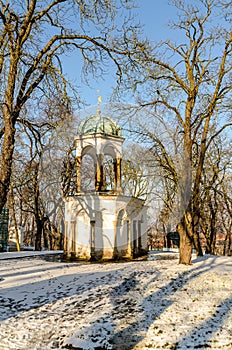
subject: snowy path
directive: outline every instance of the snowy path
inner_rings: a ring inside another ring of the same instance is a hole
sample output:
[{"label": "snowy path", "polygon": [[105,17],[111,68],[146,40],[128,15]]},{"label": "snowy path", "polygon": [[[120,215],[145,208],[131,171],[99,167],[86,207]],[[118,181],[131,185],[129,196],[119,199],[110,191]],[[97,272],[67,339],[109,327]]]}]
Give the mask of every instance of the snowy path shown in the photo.
[{"label": "snowy path", "polygon": [[208,256],[194,261],[192,266],[178,265],[178,259],[104,264],[57,263],[34,259],[13,259],[0,261],[0,350],[23,349],[31,350],[62,349],[118,349],[122,350],[137,349],[232,349],[232,257],[212,257]]}]

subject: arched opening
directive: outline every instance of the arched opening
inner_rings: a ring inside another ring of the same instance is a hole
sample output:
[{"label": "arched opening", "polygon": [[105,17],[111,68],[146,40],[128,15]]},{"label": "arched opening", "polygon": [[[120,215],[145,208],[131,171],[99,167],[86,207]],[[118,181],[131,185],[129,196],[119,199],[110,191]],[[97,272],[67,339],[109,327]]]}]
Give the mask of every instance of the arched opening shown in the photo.
[{"label": "arched opening", "polygon": [[126,213],[124,209],[122,209],[118,214],[116,228],[116,237],[115,241],[118,254],[122,256],[124,256],[127,254],[128,242],[127,222],[127,218]]},{"label": "arched opening", "polygon": [[95,191],[95,179],[96,167],[94,159],[92,155],[92,154],[87,153],[82,156],[81,164],[80,168],[81,186],[81,191],[84,192],[90,192]]},{"label": "arched opening", "polygon": [[111,143],[106,143],[103,148],[102,152],[104,155],[103,169],[104,179],[104,187],[106,191],[113,191],[117,192],[120,191],[121,187],[121,156],[118,155],[119,152],[117,150]]},{"label": "arched opening", "polygon": [[108,191],[113,191],[115,188],[115,182],[114,163],[114,159],[109,155],[105,155],[104,158],[103,168],[104,180],[104,186],[103,190]]}]

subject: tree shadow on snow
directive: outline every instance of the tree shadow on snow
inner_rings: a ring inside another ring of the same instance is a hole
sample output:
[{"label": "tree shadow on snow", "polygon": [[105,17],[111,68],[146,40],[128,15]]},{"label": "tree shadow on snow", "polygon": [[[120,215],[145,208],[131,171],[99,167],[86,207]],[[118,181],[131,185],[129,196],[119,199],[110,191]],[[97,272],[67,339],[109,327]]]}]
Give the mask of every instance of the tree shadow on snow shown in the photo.
[{"label": "tree shadow on snow", "polygon": [[[22,271],[22,273],[18,272],[18,276],[13,281],[20,284],[9,287],[2,285],[0,280],[0,321],[16,316],[22,312],[38,308],[55,302],[68,297],[81,295],[83,297],[85,292],[87,301],[91,298],[92,293],[92,289],[101,287],[103,285],[114,283],[114,273],[116,273],[117,269],[114,270],[109,273],[102,271],[73,273],[67,274],[67,269],[64,273],[64,275],[59,275],[56,277],[52,276],[52,272],[57,268],[53,267],[50,267],[46,269],[47,276],[40,281],[31,282],[34,277],[38,278],[38,273],[43,271],[39,269],[34,270],[32,266],[31,272],[31,276]],[[61,269],[58,265],[57,269]],[[6,278],[6,283],[7,281],[7,275]]]},{"label": "tree shadow on snow", "polygon": [[[210,259],[206,258],[195,261],[200,264],[195,267],[186,267],[185,271],[178,274],[176,278],[168,280],[167,284],[157,288],[155,292],[150,291],[149,295],[144,296],[144,291],[151,286],[153,282],[159,281],[159,276],[163,273],[164,269],[159,270],[154,266],[154,270],[146,269],[146,262],[143,262],[144,266],[144,271],[139,270],[131,273],[115,286],[120,277],[120,267],[107,271],[95,271],[71,274],[55,277],[49,277],[49,268],[48,271],[48,279],[31,283],[27,282],[16,287],[9,288],[5,288],[0,291],[0,308],[1,312],[0,319],[4,320],[10,317],[13,317],[24,311],[39,307],[71,296],[84,294],[85,298],[78,299],[78,305],[75,305],[75,312],[83,311],[85,305],[90,304],[91,294],[98,298],[102,298],[101,286],[108,286],[110,291],[109,295],[113,310],[102,315],[85,329],[88,334],[86,341],[96,339],[98,344],[98,349],[131,350],[140,342],[144,339],[149,328],[153,323],[174,302],[171,298],[174,293],[185,286],[191,280],[211,270],[213,265],[220,267],[219,259],[210,257]],[[191,342],[201,334],[202,327],[211,328],[214,333],[219,328],[228,313],[229,307],[231,304],[231,299],[227,299],[218,307],[214,314],[210,319],[205,321],[188,335],[184,337],[176,344],[176,348],[184,348],[184,344]],[[100,338],[96,338],[103,328],[105,329],[101,344]],[[204,339],[205,343],[210,337],[212,333],[206,333]],[[140,277],[146,281],[140,289]],[[95,288],[100,289],[97,293],[93,289]],[[22,274],[21,278],[29,277]],[[178,264],[175,271],[178,273]],[[73,301],[77,304],[77,299]]]},{"label": "tree shadow on snow", "polygon": [[[226,319],[232,307],[232,297],[229,297],[219,304],[216,309],[213,315],[191,331],[187,336],[185,336],[175,344],[175,349],[182,349],[190,347],[193,343],[195,349],[200,349],[198,348],[204,349],[214,347],[218,345],[220,347],[217,343],[217,339],[215,339],[211,343],[210,339],[214,333],[219,332],[220,334],[221,327]],[[228,347],[232,348],[232,342],[229,344],[224,344]]]},{"label": "tree shadow on snow", "polygon": [[[131,350],[140,342],[144,339],[149,328],[154,321],[161,316],[161,315],[174,301],[168,299],[177,291],[177,290],[185,286],[191,280],[210,270],[215,260],[211,257],[210,261],[204,260],[201,265],[183,272],[178,275],[176,279],[172,279],[171,281],[157,291],[147,296],[140,301],[142,302],[137,301],[136,306],[132,303],[130,293],[135,292],[139,282],[136,279],[136,274],[123,280],[120,286],[116,287],[111,293],[111,299],[118,317],[122,319],[122,329],[117,331],[112,337],[111,342],[114,350]],[[224,322],[222,317],[223,310],[219,311],[220,318],[215,314],[210,322],[213,324],[217,316],[218,322],[214,326],[215,331],[220,326],[220,322]],[[200,330],[198,328],[188,337],[196,336]],[[142,316],[138,316],[136,319],[136,311],[142,310]],[[127,319],[123,320],[123,315],[126,316]],[[134,321],[130,322],[130,315],[133,320]],[[231,303],[231,298],[226,303]],[[124,296],[124,298],[120,298],[120,294]],[[126,298],[126,293],[128,294]]]}]

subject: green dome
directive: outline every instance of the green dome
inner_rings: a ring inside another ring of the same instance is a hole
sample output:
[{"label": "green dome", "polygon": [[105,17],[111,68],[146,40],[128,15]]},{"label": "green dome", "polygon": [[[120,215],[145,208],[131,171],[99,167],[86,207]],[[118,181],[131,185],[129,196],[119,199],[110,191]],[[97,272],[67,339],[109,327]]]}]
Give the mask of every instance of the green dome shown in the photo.
[{"label": "green dome", "polygon": [[85,135],[98,134],[102,134],[112,136],[122,136],[121,130],[119,126],[110,118],[106,116],[96,115],[94,115],[87,118],[81,122],[78,128],[78,134],[81,136]]}]

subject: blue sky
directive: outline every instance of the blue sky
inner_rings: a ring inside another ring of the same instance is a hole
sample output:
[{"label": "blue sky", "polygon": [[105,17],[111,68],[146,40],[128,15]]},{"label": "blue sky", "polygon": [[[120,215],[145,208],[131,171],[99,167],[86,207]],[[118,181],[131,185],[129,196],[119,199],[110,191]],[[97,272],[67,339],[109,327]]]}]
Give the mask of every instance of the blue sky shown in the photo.
[{"label": "blue sky", "polygon": [[[168,27],[168,21],[175,16],[176,10],[172,7],[168,5],[168,0],[137,0],[138,7],[134,10],[137,14],[137,18],[144,27],[144,35],[153,41],[157,41],[171,37],[173,33]],[[98,96],[98,89],[102,97],[102,102],[107,103],[112,93],[112,90],[115,84],[115,77],[109,73],[104,80],[100,79],[97,81],[91,80],[91,86],[86,86],[80,82],[79,73],[80,75],[80,63],[78,60],[78,56],[72,56],[64,60],[65,64],[65,69],[68,75],[70,75],[76,82],[79,87],[81,95],[89,106],[96,105]]]},{"label": "blue sky", "polygon": [[141,22],[144,26],[144,33],[152,40],[160,40],[170,36],[171,31],[168,27],[169,20],[174,18],[176,11],[172,6],[168,5],[168,0],[137,0],[138,5],[139,7],[136,11]]}]

